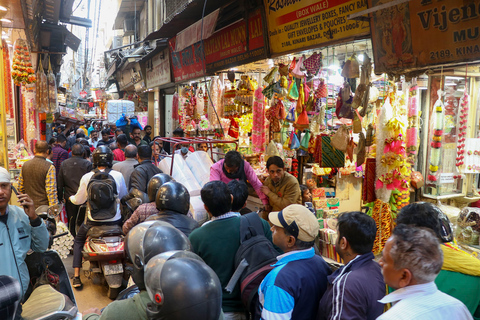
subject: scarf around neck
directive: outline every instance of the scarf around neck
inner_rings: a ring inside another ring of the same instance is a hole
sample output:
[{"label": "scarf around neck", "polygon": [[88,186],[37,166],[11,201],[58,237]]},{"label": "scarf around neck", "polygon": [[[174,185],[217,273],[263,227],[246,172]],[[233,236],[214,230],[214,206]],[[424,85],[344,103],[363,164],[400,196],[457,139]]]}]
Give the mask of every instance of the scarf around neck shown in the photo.
[{"label": "scarf around neck", "polygon": [[222,164],[222,168],[223,172],[227,178],[232,179],[237,179],[246,183],[246,176],[244,168],[244,161],[242,161],[240,166],[236,172],[234,173],[228,173],[225,168],[225,163]]}]

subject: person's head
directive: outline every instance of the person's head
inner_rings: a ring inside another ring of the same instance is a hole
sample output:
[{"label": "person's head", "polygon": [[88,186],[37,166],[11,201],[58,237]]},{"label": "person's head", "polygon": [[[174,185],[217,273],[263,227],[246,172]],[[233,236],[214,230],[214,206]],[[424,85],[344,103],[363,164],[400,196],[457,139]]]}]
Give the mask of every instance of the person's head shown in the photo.
[{"label": "person's head", "polygon": [[95,130],[91,132],[90,136],[92,141],[97,141],[98,139],[98,131]]},{"label": "person's head", "polygon": [[47,154],[47,159],[52,160],[53,158],[53,149],[51,145],[48,145]]},{"label": "person's head", "polygon": [[232,197],[228,189],[227,184],[221,181],[211,181],[206,183],[201,190],[201,198],[204,204],[205,208],[209,214],[215,217],[222,215],[231,211],[232,203]]},{"label": "person's head", "polygon": [[42,156],[46,158],[48,155],[48,150],[49,146],[47,142],[42,140],[39,140],[35,143],[34,150],[35,155]]},{"label": "person's head", "polygon": [[231,211],[235,212],[239,212],[245,205],[248,197],[248,188],[245,182],[233,179],[227,185],[229,191],[233,197],[232,206]]},{"label": "person's head", "polygon": [[101,145],[103,146],[99,146],[94,150],[93,155],[93,163],[95,167],[102,168],[110,167],[111,168],[113,164],[113,153],[109,147],[105,145]]},{"label": "person's head", "polygon": [[152,126],[148,125],[147,124],[144,128],[145,134],[148,136],[150,136],[152,132]]},{"label": "person's head", "polygon": [[75,134],[77,137],[78,138],[77,134],[78,135],[79,134],[83,134],[84,136],[84,132],[83,129],[79,128],[78,127],[75,131]]},{"label": "person's head", "polygon": [[311,211],[304,206],[299,204],[293,204],[288,206],[281,211],[277,212],[271,212],[268,217],[272,225],[272,242],[286,253],[295,250],[302,250],[311,248],[314,244],[314,241],[319,231],[318,221]]},{"label": "person's head", "polygon": [[57,125],[56,130],[58,134],[63,133],[61,132],[65,129],[61,127],[63,126],[58,126]]},{"label": "person's head", "polygon": [[127,158],[136,158],[137,156],[137,147],[135,145],[131,144],[130,144],[126,146],[124,151],[126,159]]},{"label": "person's head", "polygon": [[197,151],[203,151],[207,152],[208,150],[208,144],[203,142],[201,143],[199,143],[197,147]]},{"label": "person's head", "polygon": [[75,143],[72,147],[71,149],[72,155],[73,156],[83,157],[84,155],[84,145],[77,143]]},{"label": "person's head", "polygon": [[7,206],[8,206],[11,196],[12,188],[9,171],[2,167],[0,167],[0,213],[1,215],[5,214]]},{"label": "person's head", "polygon": [[90,127],[91,122],[92,121],[88,119],[88,120],[85,121],[85,127],[88,128]]},{"label": "person's head", "polygon": [[373,218],[361,212],[345,212],[338,217],[337,230],[338,235],[336,245],[336,249],[342,259],[349,261],[357,255],[362,255],[372,251],[373,246],[376,235],[376,224]]},{"label": "person's head", "polygon": [[132,139],[138,142],[139,141],[141,140],[141,129],[137,127],[136,127],[132,129],[131,136]]},{"label": "person's head", "polygon": [[84,159],[90,160],[91,152],[91,150],[89,146],[83,146],[84,153],[83,154]]},{"label": "person's head", "polygon": [[181,145],[180,149],[181,151],[181,153],[184,157],[189,151],[189,145]]},{"label": "person's head", "polygon": [[283,177],[285,173],[283,160],[278,156],[273,156],[268,158],[266,165],[267,170],[271,179],[274,183],[278,183]]},{"label": "person's head", "polygon": [[117,136],[117,141],[116,139],[119,148],[124,149],[128,144],[128,140],[126,135],[125,134],[121,134]]},{"label": "person's head", "polygon": [[305,185],[301,184],[300,187],[302,198],[302,203],[304,204],[307,202],[312,202],[312,195],[309,188]]},{"label": "person's head", "polygon": [[57,138],[55,137],[53,137],[48,141],[48,145],[52,146],[57,143]]},{"label": "person's head", "polygon": [[242,156],[239,152],[235,151],[231,151],[227,152],[224,159],[224,169],[230,174],[235,174],[239,169],[244,161]]},{"label": "person's head", "polygon": [[429,229],[410,226],[403,224],[399,224],[393,231],[392,235],[387,241],[383,250],[383,255],[379,262],[384,278],[386,284],[395,289],[399,289],[408,286],[418,284],[422,284],[434,281],[441,269],[443,264],[443,253],[440,247],[440,242],[434,233]]},{"label": "person's head", "polygon": [[184,132],[182,128],[176,128],[173,132],[173,137],[184,137]]},{"label": "person's head", "polygon": [[108,129],[103,129],[101,132],[102,136],[102,140],[106,142],[110,140],[110,130]]},{"label": "person's head", "polygon": [[115,131],[115,137],[119,138],[118,137],[119,135],[124,134],[123,130],[119,128],[116,128]]},{"label": "person's head", "polygon": [[148,146],[146,145],[142,145],[137,147],[138,155],[139,160],[142,161],[147,160],[151,160],[152,156],[152,149]]},{"label": "person's head", "polygon": [[88,146],[89,148],[90,144],[88,142],[88,140],[83,138],[79,138],[81,139],[77,139],[77,143],[84,145],[82,146]]},{"label": "person's head", "polygon": [[155,175],[149,180],[147,187],[147,193],[149,198],[149,202],[153,202],[156,201],[156,196],[159,188],[164,184],[173,180],[173,179],[170,175],[163,173],[159,173]]},{"label": "person's head", "polygon": [[152,144],[151,149],[152,147],[152,154],[156,156],[158,156],[160,153],[162,148],[161,148],[159,143],[156,141],[154,141],[150,144]]}]

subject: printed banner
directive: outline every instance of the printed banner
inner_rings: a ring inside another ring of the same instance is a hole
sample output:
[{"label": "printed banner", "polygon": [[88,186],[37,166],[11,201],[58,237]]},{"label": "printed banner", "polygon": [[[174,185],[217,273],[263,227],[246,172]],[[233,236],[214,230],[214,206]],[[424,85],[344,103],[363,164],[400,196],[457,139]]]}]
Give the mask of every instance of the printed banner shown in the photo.
[{"label": "printed banner", "polygon": [[171,82],[170,61],[169,55],[169,51],[170,50],[166,49],[161,52],[157,54],[151,59],[147,62],[146,67],[146,88],[153,88]]},{"label": "printed banner", "polygon": [[179,52],[174,52],[176,39],[175,37],[169,40],[169,44],[172,62],[172,66],[174,77],[175,82],[180,82],[185,81],[203,76],[204,72],[203,49],[202,42],[198,42],[190,46]]},{"label": "printed banner", "polygon": [[270,47],[273,54],[293,51],[299,49],[336,41],[343,39],[368,35],[370,31],[368,22],[356,20],[348,20],[347,17],[351,14],[367,9],[367,0],[320,0],[264,0],[266,13],[266,18],[268,22],[268,34],[270,43]]},{"label": "printed banner", "polygon": [[[480,59],[480,0],[461,1],[416,0],[381,10],[374,13],[371,29],[375,66],[375,73],[392,72],[400,72],[448,63],[476,60]],[[370,7],[384,3],[384,0],[369,0]]]},{"label": "printed banner", "polygon": [[262,19],[260,10],[256,10],[248,20],[248,26],[245,20],[236,23],[215,33],[209,38],[204,41],[205,49],[205,58],[207,73],[213,72],[231,67],[266,58],[266,52],[264,46],[264,37]]}]

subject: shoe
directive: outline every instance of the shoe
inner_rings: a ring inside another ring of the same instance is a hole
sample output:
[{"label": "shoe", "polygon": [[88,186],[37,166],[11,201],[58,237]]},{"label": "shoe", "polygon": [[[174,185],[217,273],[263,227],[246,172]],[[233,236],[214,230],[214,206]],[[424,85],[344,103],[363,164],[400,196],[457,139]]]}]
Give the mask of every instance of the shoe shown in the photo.
[{"label": "shoe", "polygon": [[80,277],[73,277],[72,282],[72,286],[75,288],[81,288],[83,285],[81,281]]}]

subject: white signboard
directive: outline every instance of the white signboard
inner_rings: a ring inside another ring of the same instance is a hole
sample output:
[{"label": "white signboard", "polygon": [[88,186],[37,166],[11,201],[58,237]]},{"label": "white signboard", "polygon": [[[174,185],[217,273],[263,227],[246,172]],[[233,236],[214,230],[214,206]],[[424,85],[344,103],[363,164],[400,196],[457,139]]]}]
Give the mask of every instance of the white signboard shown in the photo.
[{"label": "white signboard", "polygon": [[147,88],[152,88],[171,82],[170,62],[169,55],[169,51],[170,50],[166,49],[156,55],[151,59],[147,65],[146,72],[146,84]]}]

